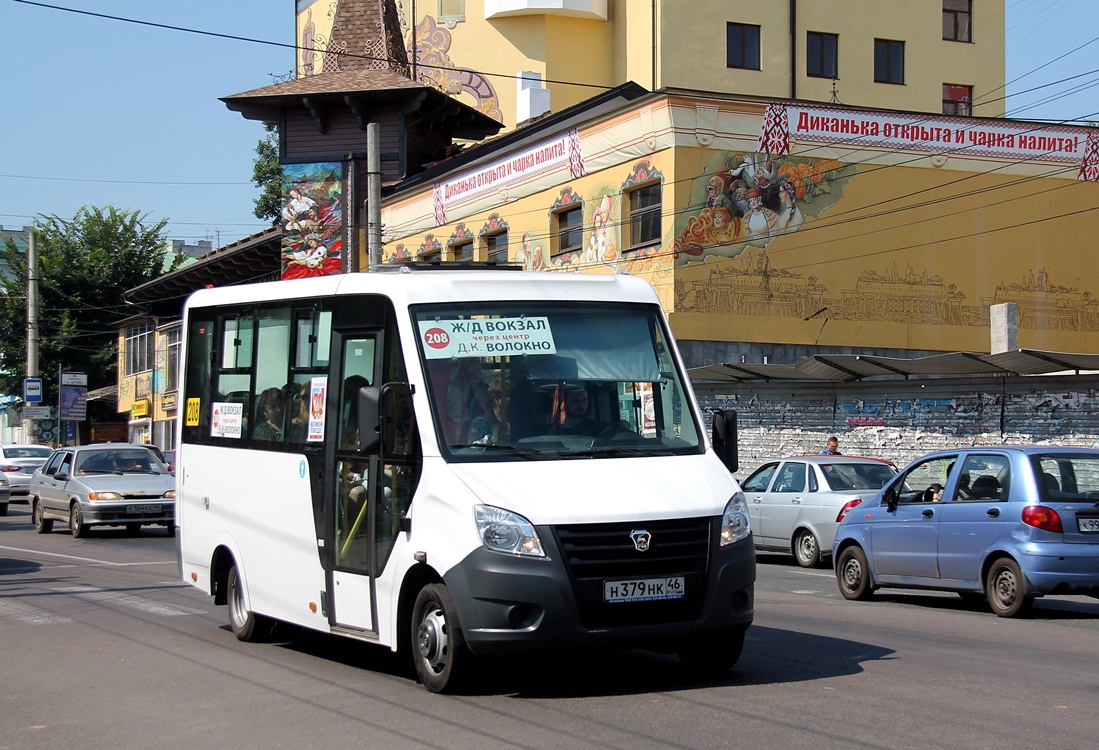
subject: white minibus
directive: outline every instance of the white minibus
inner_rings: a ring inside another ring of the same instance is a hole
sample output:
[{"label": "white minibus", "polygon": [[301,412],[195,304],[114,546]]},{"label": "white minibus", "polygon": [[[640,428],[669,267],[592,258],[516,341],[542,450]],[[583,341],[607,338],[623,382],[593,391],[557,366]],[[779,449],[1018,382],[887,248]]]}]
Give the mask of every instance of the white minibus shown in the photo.
[{"label": "white minibus", "polygon": [[590,647],[638,647],[674,653],[691,669],[727,670],[737,662],[752,618],[755,560],[745,499],[735,480],[735,421],[731,412],[714,413],[710,438],[658,299],[646,281],[626,276],[472,268],[447,269],[409,264],[394,272],[363,273],[199,290],[185,304],[176,481],[181,575],[227,607],[232,632],[243,641],[262,639],[280,622],[354,638],[408,653],[425,688],[436,693],[459,689],[480,656]]}]

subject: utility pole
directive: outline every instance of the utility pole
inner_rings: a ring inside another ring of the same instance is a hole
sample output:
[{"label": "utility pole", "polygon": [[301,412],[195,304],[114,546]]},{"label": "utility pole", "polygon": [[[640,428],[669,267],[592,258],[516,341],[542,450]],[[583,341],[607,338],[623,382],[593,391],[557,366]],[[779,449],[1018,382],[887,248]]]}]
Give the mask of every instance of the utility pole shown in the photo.
[{"label": "utility pole", "polygon": [[381,176],[380,153],[380,125],[376,122],[369,122],[367,128],[367,228],[368,272],[377,272],[381,266]]},{"label": "utility pole", "polygon": [[39,363],[38,282],[38,263],[37,236],[35,230],[30,231],[26,258],[27,262],[27,335],[26,358],[26,377],[38,377]]},{"label": "utility pole", "polygon": [[[26,258],[27,262],[27,330],[26,353],[26,375],[29,379],[38,377],[39,371],[39,333],[38,310],[38,260],[37,237],[36,232],[32,229],[29,235]],[[29,429],[34,426],[34,420],[24,420],[24,440],[30,443],[32,431],[36,436],[38,431]]]}]

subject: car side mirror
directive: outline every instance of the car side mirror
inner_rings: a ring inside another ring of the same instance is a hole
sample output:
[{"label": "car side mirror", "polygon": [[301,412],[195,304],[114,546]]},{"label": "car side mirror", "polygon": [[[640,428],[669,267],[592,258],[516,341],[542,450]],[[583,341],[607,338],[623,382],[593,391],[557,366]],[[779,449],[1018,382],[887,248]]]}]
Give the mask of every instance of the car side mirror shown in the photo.
[{"label": "car side mirror", "polygon": [[54,476],[56,480],[68,480],[70,477],[68,470],[64,469],[59,469]]},{"label": "car side mirror", "polygon": [[711,439],[716,453],[730,472],[738,471],[737,416],[735,410],[715,410],[713,415]]},{"label": "car side mirror", "polygon": [[898,505],[898,498],[896,490],[891,488],[884,493],[883,498],[889,512],[895,511]]}]

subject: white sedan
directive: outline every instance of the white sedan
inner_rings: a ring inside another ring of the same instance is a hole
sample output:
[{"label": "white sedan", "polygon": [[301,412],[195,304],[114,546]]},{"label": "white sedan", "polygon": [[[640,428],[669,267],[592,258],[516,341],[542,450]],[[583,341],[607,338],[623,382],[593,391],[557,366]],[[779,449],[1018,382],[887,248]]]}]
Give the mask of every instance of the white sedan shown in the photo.
[{"label": "white sedan", "polygon": [[792,553],[801,567],[814,567],[831,556],[832,546],[839,523],[848,512],[864,500],[874,496],[897,471],[892,463],[881,459],[832,455],[812,455],[791,457],[765,463],[754,471],[741,485],[750,511],[755,549]]},{"label": "white sedan", "polygon": [[169,535],[175,535],[175,479],[149,446],[129,444],[95,444],[58,448],[40,470],[33,475],[30,485],[30,500],[35,528],[38,533],[49,533],[55,520],[67,522],[73,537],[84,537],[90,527],[103,525],[122,526],[132,533],[137,533],[143,525],[161,525],[167,527]]}]

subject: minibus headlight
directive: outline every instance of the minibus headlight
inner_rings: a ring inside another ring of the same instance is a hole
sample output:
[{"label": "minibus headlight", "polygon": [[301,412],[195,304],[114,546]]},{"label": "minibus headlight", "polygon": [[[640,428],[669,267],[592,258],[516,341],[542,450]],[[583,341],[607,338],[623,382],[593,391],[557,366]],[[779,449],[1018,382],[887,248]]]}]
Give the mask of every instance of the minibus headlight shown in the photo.
[{"label": "minibus headlight", "polygon": [[720,537],[720,545],[725,546],[741,540],[747,538],[751,531],[748,510],[744,495],[738,491],[728,502],[723,513]]},{"label": "minibus headlight", "polygon": [[492,551],[513,554],[540,557],[545,556],[541,543],[532,524],[524,517],[496,507],[484,505],[479,505],[474,507],[475,519],[480,537],[485,547]]}]

